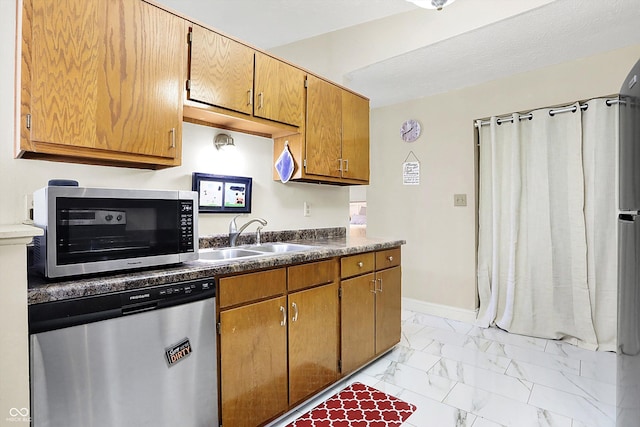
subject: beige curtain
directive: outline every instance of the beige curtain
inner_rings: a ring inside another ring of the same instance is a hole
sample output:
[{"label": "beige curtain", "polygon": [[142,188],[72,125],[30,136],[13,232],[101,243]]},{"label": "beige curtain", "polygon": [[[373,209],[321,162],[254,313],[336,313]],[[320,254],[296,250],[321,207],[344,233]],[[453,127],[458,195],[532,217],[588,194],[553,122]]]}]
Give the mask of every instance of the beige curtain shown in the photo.
[{"label": "beige curtain", "polygon": [[478,281],[480,304],[478,324],[485,327],[494,325],[511,332],[539,337],[565,340],[589,349],[615,350],[617,273],[616,268],[617,243],[615,190],[616,186],[617,107],[608,107],[603,100],[592,100],[584,113],[576,103],[576,112],[550,114],[551,108],[532,111],[532,119],[520,120],[520,115],[514,114],[511,122],[499,124],[497,118],[492,118],[490,125],[480,126],[480,184],[479,215]]}]

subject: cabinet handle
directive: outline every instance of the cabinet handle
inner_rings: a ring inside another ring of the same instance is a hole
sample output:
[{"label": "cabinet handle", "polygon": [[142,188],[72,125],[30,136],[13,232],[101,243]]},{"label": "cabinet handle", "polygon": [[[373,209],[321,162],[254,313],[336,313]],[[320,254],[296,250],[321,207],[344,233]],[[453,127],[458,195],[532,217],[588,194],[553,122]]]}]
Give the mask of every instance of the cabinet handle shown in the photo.
[{"label": "cabinet handle", "polygon": [[252,89],[249,89],[247,92],[248,96],[247,101],[247,105],[252,105],[253,102]]},{"label": "cabinet handle", "polygon": [[263,107],[263,99],[264,95],[263,92],[261,92],[258,94],[259,102],[258,109],[262,109]]},{"label": "cabinet handle", "polygon": [[337,159],[339,166],[337,170],[338,171],[342,172],[343,168],[342,170],[343,161],[342,160],[344,159],[339,158],[341,159]]},{"label": "cabinet handle", "polygon": [[370,289],[370,292],[375,294],[376,292],[376,280],[374,279],[369,282],[373,284],[373,289]]},{"label": "cabinet handle", "polygon": [[360,268],[362,268],[364,265],[362,261],[361,261],[357,263],[357,266]]},{"label": "cabinet handle", "polygon": [[382,287],[383,282],[382,278],[378,278],[380,279],[376,279],[379,283],[379,288],[375,291],[379,291],[381,294],[383,291],[383,285]]},{"label": "cabinet handle", "polygon": [[393,260],[393,256],[388,256],[387,258],[389,262],[392,262]]},{"label": "cabinet handle", "polygon": [[345,165],[345,168],[343,170],[344,172],[348,172],[349,168],[349,161],[348,159],[344,159],[343,161]]},{"label": "cabinet handle", "polygon": [[295,302],[292,302],[292,308],[294,312],[294,314],[292,317],[292,322],[296,322],[298,319],[298,315],[299,313],[297,305]]},{"label": "cabinet handle", "polygon": [[286,311],[285,307],[281,306],[280,307],[280,311],[282,314],[282,321],[280,322],[280,326],[285,326],[287,322],[287,318]]},{"label": "cabinet handle", "polygon": [[175,148],[176,146],[176,129],[174,128],[172,128],[170,132],[171,134],[171,141],[170,148]]}]

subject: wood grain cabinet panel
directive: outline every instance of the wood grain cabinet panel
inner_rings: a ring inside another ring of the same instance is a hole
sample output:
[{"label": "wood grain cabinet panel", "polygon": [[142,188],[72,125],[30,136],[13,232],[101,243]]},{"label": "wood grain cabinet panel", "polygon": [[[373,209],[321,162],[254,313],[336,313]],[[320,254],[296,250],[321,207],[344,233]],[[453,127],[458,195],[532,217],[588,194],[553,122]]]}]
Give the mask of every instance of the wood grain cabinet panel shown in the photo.
[{"label": "wood grain cabinet panel", "polygon": [[352,372],[373,358],[375,354],[375,313],[374,272],[346,280],[342,280],[341,316],[342,370],[343,374]]},{"label": "wood grain cabinet panel", "polygon": [[340,88],[326,81],[311,75],[307,77],[307,102],[306,149],[306,174],[340,178],[342,169],[341,152],[342,137],[341,133],[342,109],[342,96]]},{"label": "wood grain cabinet panel", "polygon": [[236,41],[194,24],[191,31],[191,40],[188,99],[232,110],[250,115],[253,111],[253,100],[254,50]]},{"label": "wood grain cabinet panel", "polygon": [[338,298],[338,282],[293,293],[288,295],[289,309],[289,405],[294,405],[326,386],[336,381],[338,372],[339,319]]},{"label": "wood grain cabinet panel", "polygon": [[306,74],[301,70],[284,62],[259,52],[255,52],[255,83],[254,106],[254,116],[296,126],[302,126],[304,118],[304,84]]},{"label": "wood grain cabinet panel", "polygon": [[223,308],[254,301],[278,295],[283,295],[286,291],[286,283],[287,272],[286,268],[275,269],[222,278],[219,281],[219,306]]},{"label": "wood grain cabinet panel", "polygon": [[342,150],[343,166],[342,177],[369,182],[369,101],[366,99],[347,91],[342,91]]},{"label": "wood grain cabinet panel", "polygon": [[401,337],[401,267],[395,267],[376,272],[376,318],[375,353],[379,354],[391,348],[399,342]]},{"label": "wood grain cabinet panel", "polygon": [[344,257],[341,258],[341,277],[346,278],[374,271],[375,265],[375,255],[372,251],[368,253],[362,253]]},{"label": "wood grain cabinet panel", "polygon": [[284,296],[220,312],[220,379],[221,401],[221,422],[223,426],[253,427],[261,425],[266,421],[286,411],[288,407],[288,392],[286,298]]},{"label": "wood grain cabinet panel", "polygon": [[401,248],[394,248],[389,250],[377,251],[375,254],[375,266],[376,270],[380,270],[401,265]]},{"label": "wood grain cabinet panel", "polygon": [[339,264],[337,259],[308,263],[290,267],[288,269],[288,276],[287,287],[290,292],[318,285],[328,284],[332,282],[338,282],[339,278]]},{"label": "wood grain cabinet panel", "polygon": [[157,167],[179,165],[181,157],[182,105],[185,62],[185,23],[183,19],[139,0],[66,0],[25,0],[23,4],[23,36],[20,146],[16,154],[25,157],[39,157],[45,154],[53,157],[90,163],[147,165]]}]

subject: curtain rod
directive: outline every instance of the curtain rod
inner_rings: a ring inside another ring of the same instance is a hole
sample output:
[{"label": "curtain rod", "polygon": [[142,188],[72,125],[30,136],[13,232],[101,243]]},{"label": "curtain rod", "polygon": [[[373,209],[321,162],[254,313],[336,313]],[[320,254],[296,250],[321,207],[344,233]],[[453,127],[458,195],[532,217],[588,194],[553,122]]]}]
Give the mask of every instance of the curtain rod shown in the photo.
[{"label": "curtain rod", "polygon": [[[569,106],[556,109],[551,109],[549,113],[552,117],[553,115],[568,112],[575,112],[578,108],[575,106]],[[497,124],[501,124],[507,122],[513,122],[513,116],[507,116],[505,117],[497,119]],[[623,103],[625,102],[618,99],[607,99],[605,102],[608,107],[615,104]],[[532,112],[527,114],[521,115],[517,118],[520,120],[529,119],[530,121],[533,117]],[[490,121],[483,121],[477,120],[474,127],[478,127],[490,124]],[[580,104],[580,109],[585,110],[588,108],[588,104]]]}]

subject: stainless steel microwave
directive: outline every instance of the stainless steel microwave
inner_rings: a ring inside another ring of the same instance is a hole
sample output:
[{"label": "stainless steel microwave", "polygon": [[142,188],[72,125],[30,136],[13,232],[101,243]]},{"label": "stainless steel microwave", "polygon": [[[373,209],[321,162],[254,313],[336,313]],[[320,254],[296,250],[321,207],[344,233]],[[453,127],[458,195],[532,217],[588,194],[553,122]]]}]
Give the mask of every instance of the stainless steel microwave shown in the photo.
[{"label": "stainless steel microwave", "polygon": [[34,239],[34,267],[46,277],[52,278],[122,270],[178,263],[198,259],[198,204],[197,193],[192,191],[174,191],[88,188],[68,186],[49,186],[34,192],[34,224],[44,230],[44,235]]}]

